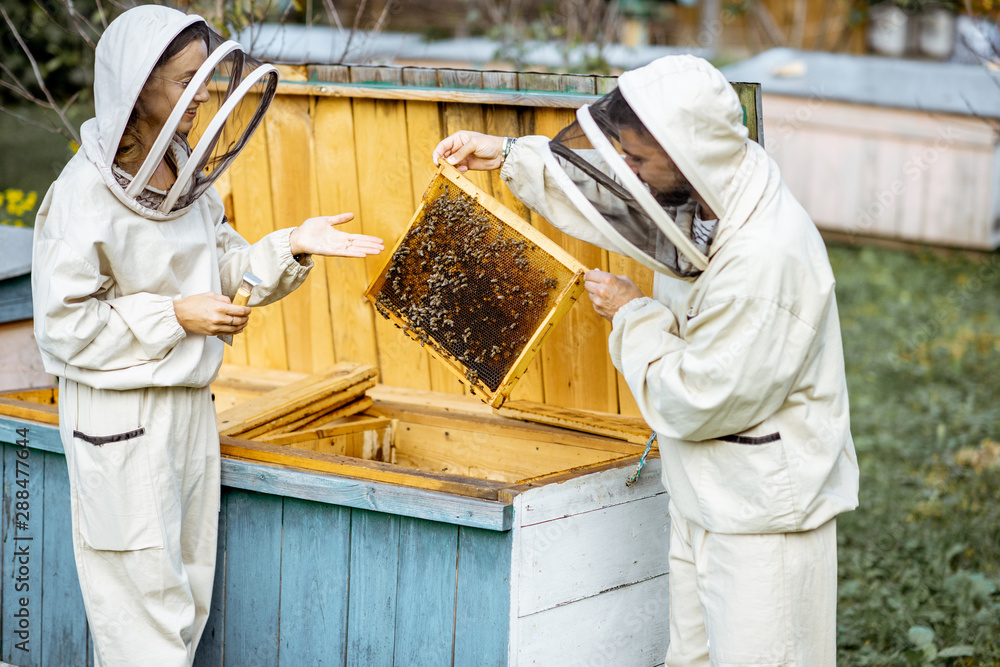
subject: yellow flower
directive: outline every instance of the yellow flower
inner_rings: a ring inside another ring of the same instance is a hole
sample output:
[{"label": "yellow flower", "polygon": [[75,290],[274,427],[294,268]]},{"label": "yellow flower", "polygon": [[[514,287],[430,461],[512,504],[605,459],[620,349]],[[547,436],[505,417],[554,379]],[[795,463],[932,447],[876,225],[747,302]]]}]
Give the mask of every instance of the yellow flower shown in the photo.
[{"label": "yellow flower", "polygon": [[23,191],[18,189],[6,189],[7,209],[8,213],[15,215],[20,215],[17,211],[24,196]]}]

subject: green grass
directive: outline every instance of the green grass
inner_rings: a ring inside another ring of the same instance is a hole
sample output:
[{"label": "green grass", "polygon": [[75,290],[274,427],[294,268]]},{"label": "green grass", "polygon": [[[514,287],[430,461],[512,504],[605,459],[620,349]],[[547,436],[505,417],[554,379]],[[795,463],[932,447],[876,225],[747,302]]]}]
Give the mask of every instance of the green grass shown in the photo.
[{"label": "green grass", "polygon": [[834,246],[829,251],[838,281],[838,294],[852,411],[852,427],[861,467],[861,506],[838,520],[840,572],[838,620],[839,665],[1000,665],[1000,446],[1000,254],[977,259]]}]

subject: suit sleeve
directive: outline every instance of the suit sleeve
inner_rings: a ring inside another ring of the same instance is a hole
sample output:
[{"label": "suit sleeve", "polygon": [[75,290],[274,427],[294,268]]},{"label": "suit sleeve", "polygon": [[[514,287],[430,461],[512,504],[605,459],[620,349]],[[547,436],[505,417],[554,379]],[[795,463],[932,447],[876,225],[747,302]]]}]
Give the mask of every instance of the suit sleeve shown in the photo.
[{"label": "suit sleeve", "polygon": [[73,248],[61,239],[37,240],[33,270],[33,296],[36,339],[41,349],[51,357],[76,367],[93,370],[116,370],[163,359],[185,335],[175,316],[172,298],[149,293],[140,293],[114,298],[102,298],[112,284],[111,277],[105,276]]},{"label": "suit sleeve", "polygon": [[783,404],[812,347],[817,331],[783,307],[769,300],[744,296],[709,307],[688,322],[684,338],[679,337],[676,318],[663,304],[648,298],[634,300],[616,313],[609,345],[613,363],[624,376],[647,422],[654,430],[672,438],[700,441],[743,432],[772,415]]},{"label": "suit sleeve", "polygon": [[249,271],[262,280],[261,285],[255,287],[249,305],[260,306],[279,300],[293,291],[303,283],[314,264],[310,256],[303,257],[301,262],[295,260],[290,250],[289,239],[292,229],[282,229],[267,235],[252,245],[245,240],[223,219],[217,227],[217,250],[223,293],[231,299],[240,287],[244,273]]}]

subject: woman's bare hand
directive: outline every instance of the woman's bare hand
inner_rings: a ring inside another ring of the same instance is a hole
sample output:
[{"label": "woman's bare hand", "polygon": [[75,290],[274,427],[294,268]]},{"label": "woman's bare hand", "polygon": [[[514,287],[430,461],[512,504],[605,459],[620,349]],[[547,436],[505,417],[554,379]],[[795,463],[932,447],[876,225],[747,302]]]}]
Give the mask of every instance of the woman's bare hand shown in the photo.
[{"label": "woman's bare hand", "polygon": [[292,231],[289,240],[292,254],[312,254],[324,256],[335,256],[359,258],[379,253],[384,250],[384,244],[381,238],[360,234],[353,234],[334,229],[334,226],[351,221],[354,217],[354,213],[344,213],[334,216],[321,216],[308,219]]},{"label": "woman's bare hand", "polygon": [[454,166],[463,173],[469,170],[490,170],[499,168],[502,163],[502,155],[504,138],[470,131],[459,131],[441,141],[433,151],[432,156],[434,164],[438,165],[441,159]]},{"label": "woman's bare hand", "polygon": [[247,325],[251,311],[250,307],[233,305],[227,296],[209,292],[175,300],[173,304],[176,317],[181,327],[190,333],[207,335],[234,334],[241,332]]}]

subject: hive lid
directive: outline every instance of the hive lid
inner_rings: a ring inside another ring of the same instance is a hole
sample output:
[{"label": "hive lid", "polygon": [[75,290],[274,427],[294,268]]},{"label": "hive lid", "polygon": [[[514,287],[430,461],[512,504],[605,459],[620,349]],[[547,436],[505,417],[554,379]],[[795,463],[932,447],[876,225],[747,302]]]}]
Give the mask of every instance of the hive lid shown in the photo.
[{"label": "hive lid", "polygon": [[421,344],[485,402],[496,408],[503,403],[549,333],[582,293],[586,267],[452,167],[444,163],[429,186],[416,213],[388,259],[365,293],[380,313]]}]

